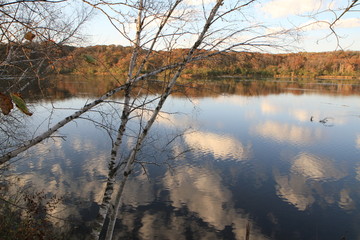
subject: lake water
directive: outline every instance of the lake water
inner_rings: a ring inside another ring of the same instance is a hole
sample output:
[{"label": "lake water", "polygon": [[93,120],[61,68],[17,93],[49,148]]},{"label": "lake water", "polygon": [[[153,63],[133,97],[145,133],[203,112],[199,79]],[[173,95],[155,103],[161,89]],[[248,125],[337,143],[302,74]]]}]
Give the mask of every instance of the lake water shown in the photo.
[{"label": "lake water", "polygon": [[[139,166],[127,183],[121,211],[116,227],[115,237],[122,239],[245,239],[247,228],[250,229],[250,239],[360,239],[360,84],[346,81],[328,82],[297,82],[268,80],[246,81],[225,80],[200,84],[187,84],[169,99],[161,116],[152,130],[138,160],[145,164]],[[111,139],[102,124],[116,128],[116,110],[121,110],[119,106],[108,103],[96,109],[112,114],[87,113],[84,118],[69,124],[56,133],[56,137],[34,147],[12,162],[4,174],[9,181],[16,179],[16,184],[9,186],[9,193],[25,188],[55,194],[64,198],[50,214],[68,220],[50,219],[60,227],[71,226],[71,236],[82,240],[97,212],[104,189],[111,146]],[[47,98],[33,100],[29,110],[34,112],[32,117],[19,116],[20,124],[16,128],[22,138],[36,134],[96,97],[107,88],[94,82],[80,82],[60,79],[56,88],[50,89],[52,101]],[[125,143],[129,145],[133,142],[132,135],[138,127],[138,122],[132,124]],[[125,156],[127,150],[125,145],[122,151]],[[113,100],[120,101],[123,97],[119,96]]]}]

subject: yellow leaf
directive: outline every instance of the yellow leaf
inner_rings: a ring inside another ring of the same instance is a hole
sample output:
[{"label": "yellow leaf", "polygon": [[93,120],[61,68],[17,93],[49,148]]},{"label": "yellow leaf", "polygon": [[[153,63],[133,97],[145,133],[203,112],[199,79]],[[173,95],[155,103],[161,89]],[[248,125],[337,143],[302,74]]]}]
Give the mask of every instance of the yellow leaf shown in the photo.
[{"label": "yellow leaf", "polygon": [[33,115],[32,114],[28,109],[25,102],[20,95],[21,94],[15,93],[10,93],[11,98],[19,110],[20,110],[25,114],[29,116]]}]

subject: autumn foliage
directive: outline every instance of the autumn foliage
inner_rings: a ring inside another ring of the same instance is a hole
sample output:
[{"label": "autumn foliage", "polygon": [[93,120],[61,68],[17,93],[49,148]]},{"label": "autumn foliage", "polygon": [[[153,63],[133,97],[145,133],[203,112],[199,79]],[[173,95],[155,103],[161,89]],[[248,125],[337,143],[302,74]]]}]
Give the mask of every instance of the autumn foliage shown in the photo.
[{"label": "autumn foliage", "polygon": [[[183,76],[194,77],[209,77],[229,75],[252,77],[286,77],[309,78],[321,77],[328,78],[339,77],[356,78],[360,77],[360,52],[354,51],[336,51],[332,52],[310,53],[301,52],[299,53],[279,54],[253,53],[247,52],[227,52],[197,61],[190,64],[188,68],[184,71]],[[86,74],[92,74],[99,75],[111,73],[126,75],[132,51],[133,48],[113,45],[107,46],[100,45],[83,48],[77,48],[64,58],[61,64],[57,65],[56,70],[61,73]],[[170,52],[159,51],[155,53],[146,64],[143,71],[147,72],[176,61],[182,58],[187,49],[175,49]],[[205,54],[208,52],[203,51],[198,54]]]}]

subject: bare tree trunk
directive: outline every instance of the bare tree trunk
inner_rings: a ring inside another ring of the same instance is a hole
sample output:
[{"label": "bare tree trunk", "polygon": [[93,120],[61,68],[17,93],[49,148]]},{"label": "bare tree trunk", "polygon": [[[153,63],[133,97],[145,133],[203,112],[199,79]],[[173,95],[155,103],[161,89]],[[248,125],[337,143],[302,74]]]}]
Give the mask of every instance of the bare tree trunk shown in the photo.
[{"label": "bare tree trunk", "polygon": [[132,171],[134,167],[134,163],[136,162],[136,154],[141,148],[143,142],[151,128],[171,92],[176,82],[186,65],[191,59],[195,51],[201,44],[219,8],[223,2],[219,0],[210,13],[204,26],[202,31],[197,40],[194,44],[185,58],[183,62],[170,81],[167,86],[165,90],[161,96],[159,101],[152,115],[148,121],[142,132],[138,137],[137,141],[129,156],[126,161],[126,165],[123,171],[122,178],[119,184],[119,188],[116,197],[114,205],[114,210],[111,214],[106,236],[106,240],[111,240],[113,235],[115,225],[118,212],[121,205],[121,200],[124,188],[129,175]]},{"label": "bare tree trunk", "polygon": [[[116,161],[116,157],[118,153],[126,127],[132,107],[130,104],[130,95],[132,88],[133,80],[132,82],[133,73],[135,70],[140,47],[141,33],[143,29],[143,13],[144,5],[142,0],[141,0],[138,7],[139,11],[138,12],[136,33],[134,49],[129,66],[128,81],[129,86],[125,90],[125,97],[124,106],[121,119],[121,124],[119,128],[117,138],[111,152],[111,158],[109,166],[109,173],[107,183],[99,213],[94,225],[95,227],[92,231],[92,238],[97,239],[102,231],[106,217],[109,212],[110,203],[113,191],[114,191],[114,182],[118,167],[114,168]],[[155,45],[162,30],[171,16],[173,12],[181,1],[182,0],[177,0],[173,6],[171,6],[166,16],[162,21],[149,49],[147,54],[139,66],[135,76],[139,75],[141,70],[148,59]],[[108,229],[107,236],[112,236],[113,229],[116,218],[115,214],[115,220],[113,216],[110,220],[110,226]],[[123,189],[125,181],[121,181],[119,189]],[[116,198],[115,202],[119,202],[121,200]],[[128,174],[123,177],[127,179]]]},{"label": "bare tree trunk", "polygon": [[138,18],[137,19],[137,27],[135,43],[134,48],[130,62],[127,82],[128,86],[125,89],[125,94],[124,105],[121,118],[121,123],[118,130],[116,140],[113,145],[111,152],[111,157],[109,165],[109,172],[106,187],[97,217],[94,223],[94,226],[92,230],[91,237],[94,239],[98,239],[101,232],[104,226],[105,221],[108,214],[114,188],[115,177],[117,172],[117,168],[115,168],[116,160],[122,141],[122,140],[131,111],[131,107],[130,105],[132,84],[134,83],[134,79],[132,77],[136,65],[139,49],[142,25],[142,18],[143,4],[142,0],[140,2]]}]

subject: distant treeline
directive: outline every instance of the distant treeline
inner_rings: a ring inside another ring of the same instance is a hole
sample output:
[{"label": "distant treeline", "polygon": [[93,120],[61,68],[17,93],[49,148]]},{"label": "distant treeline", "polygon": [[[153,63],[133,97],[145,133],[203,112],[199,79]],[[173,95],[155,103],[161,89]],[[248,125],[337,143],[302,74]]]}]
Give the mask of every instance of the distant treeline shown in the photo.
[{"label": "distant treeline", "polygon": [[[206,77],[227,76],[262,77],[286,77],[313,78],[317,77],[330,78],[340,77],[345,78],[360,78],[360,52],[356,51],[335,51],[333,52],[311,53],[268,54],[260,53],[238,52],[224,53],[208,58],[191,63],[187,69],[183,72],[183,77]],[[98,75],[110,73],[126,75],[132,51],[131,47],[126,47],[112,45],[108,46],[94,46],[82,48],[76,48],[67,57],[63,59],[62,64],[57,65],[57,71],[61,73],[88,74],[94,74]],[[177,49],[170,52],[157,52],[145,65],[144,71],[150,71],[164,65],[175,61],[181,59],[187,49]],[[83,59],[87,54],[97,61],[91,64]],[[203,51],[198,54],[207,54]]]},{"label": "distant treeline", "polygon": [[[302,52],[298,53],[278,54],[255,53],[245,52],[228,52],[220,54],[191,63],[183,73],[182,77],[195,77],[208,78],[220,76],[263,77],[283,77],[306,78],[360,78],[360,51],[334,51],[332,52],[312,53]],[[97,45],[99,46],[81,47],[78,48],[74,47],[64,46],[60,59],[57,60],[52,67],[57,73],[68,74],[106,75],[110,73],[119,76],[123,75],[125,77],[128,70],[130,60],[133,48],[113,45]],[[185,49],[175,49],[170,52],[160,51],[154,53],[144,67],[143,72],[149,72],[157,68],[183,59],[184,54],[189,50]],[[1,45],[0,50],[2,56],[6,56],[7,47]],[[197,56],[211,53],[212,52],[199,51]],[[140,57],[145,56],[146,52],[142,51]]]}]

